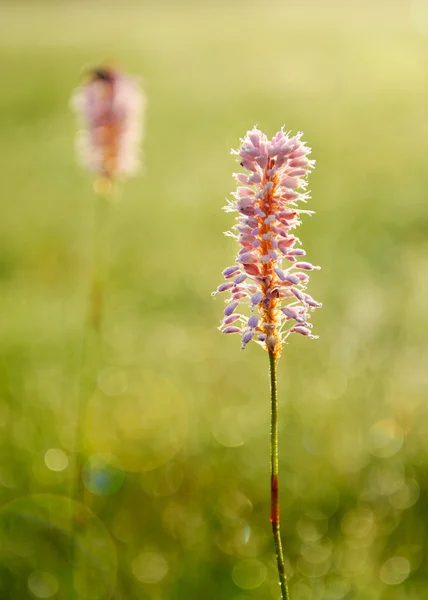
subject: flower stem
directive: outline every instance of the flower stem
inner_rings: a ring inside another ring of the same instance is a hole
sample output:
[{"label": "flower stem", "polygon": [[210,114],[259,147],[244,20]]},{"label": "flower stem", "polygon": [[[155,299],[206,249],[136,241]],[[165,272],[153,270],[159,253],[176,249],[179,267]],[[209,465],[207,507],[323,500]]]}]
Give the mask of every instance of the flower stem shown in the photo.
[{"label": "flower stem", "polygon": [[278,436],[278,407],[277,384],[277,360],[273,352],[269,350],[270,378],[271,404],[271,421],[270,444],[271,478],[271,509],[270,518],[274,540],[281,595],[281,600],[290,600],[285,570],[283,552],[280,531],[279,479],[278,473],[279,469]]},{"label": "flower stem", "polygon": [[76,418],[74,461],[73,469],[74,473],[70,495],[72,499],[85,504],[85,490],[82,478],[82,474],[85,451],[85,444],[84,423],[87,400],[93,392],[96,385],[97,375],[101,365],[101,331],[105,272],[105,255],[107,250],[106,237],[106,229],[109,210],[108,201],[105,194],[95,193],[91,219],[90,239],[87,250],[86,267],[87,273],[85,274],[87,290],[82,335],[79,349],[77,387]]}]

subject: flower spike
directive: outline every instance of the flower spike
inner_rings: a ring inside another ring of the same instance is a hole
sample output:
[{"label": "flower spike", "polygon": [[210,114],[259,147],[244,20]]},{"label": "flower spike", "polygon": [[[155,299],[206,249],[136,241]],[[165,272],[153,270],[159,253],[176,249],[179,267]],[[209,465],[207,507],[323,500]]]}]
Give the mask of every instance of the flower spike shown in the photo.
[{"label": "flower spike", "polygon": [[292,332],[314,338],[309,324],[310,312],[322,305],[304,292],[309,278],[308,272],[320,268],[300,259],[306,252],[297,246],[300,242],[293,232],[298,225],[302,214],[313,214],[299,207],[309,199],[306,177],[314,166],[315,162],[309,159],[310,149],[301,141],[302,133],[291,137],[281,129],[270,141],[259,129],[254,128],[242,139],[240,149],[231,153],[237,154],[240,165],[248,172],[234,174],[238,186],[233,198],[224,209],[228,212],[238,212],[236,223],[226,235],[234,237],[240,245],[235,264],[222,271],[228,285],[221,284],[215,293],[226,291],[232,293],[224,313],[229,318],[240,305],[247,305],[250,313],[249,317],[240,316],[231,328],[224,320],[220,328],[226,333],[241,333],[243,348],[253,339],[278,358],[283,344]]},{"label": "flower spike", "polygon": [[84,167],[109,183],[117,177],[135,174],[140,165],[140,146],[142,135],[142,117],[145,101],[137,79],[110,67],[101,67],[90,72],[85,80],[72,96],[72,107],[78,115],[82,125],[78,138],[78,150]]}]

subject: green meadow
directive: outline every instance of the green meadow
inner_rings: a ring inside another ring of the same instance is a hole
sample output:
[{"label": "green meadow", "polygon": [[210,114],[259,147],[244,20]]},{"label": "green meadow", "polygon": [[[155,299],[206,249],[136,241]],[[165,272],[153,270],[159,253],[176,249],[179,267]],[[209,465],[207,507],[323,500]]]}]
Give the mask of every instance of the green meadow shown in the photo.
[{"label": "green meadow", "polygon": [[[311,319],[319,341],[292,335],[279,362],[281,519],[292,600],[422,600],[428,596],[428,162],[428,7],[421,1],[328,2],[240,0],[209,2],[31,0],[0,2],[0,600],[279,600],[279,590],[269,519],[269,399],[267,354],[254,343],[241,352],[239,339],[217,332],[224,298],[210,294],[222,281],[221,271],[233,262],[237,246],[222,233],[232,226],[234,217],[221,210],[234,188],[233,172],[240,169],[230,151],[255,123],[271,138],[283,124],[287,130],[303,132],[317,166],[310,178],[312,217],[306,217],[298,232],[310,261],[323,267],[312,276],[308,291],[324,305]],[[117,186],[109,202],[95,197],[90,176],[79,167],[75,150],[76,120],[68,104],[86,69],[108,61],[140,77],[147,97],[143,173]],[[99,336],[89,333],[86,323],[94,255],[103,271],[103,314]]]}]

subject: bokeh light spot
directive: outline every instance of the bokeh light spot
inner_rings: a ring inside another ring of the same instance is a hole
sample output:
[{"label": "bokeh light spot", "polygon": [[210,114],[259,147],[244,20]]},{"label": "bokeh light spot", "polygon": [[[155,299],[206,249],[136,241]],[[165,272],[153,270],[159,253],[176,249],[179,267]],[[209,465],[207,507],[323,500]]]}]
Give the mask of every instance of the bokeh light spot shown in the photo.
[{"label": "bokeh light spot", "polygon": [[140,581],[144,583],[157,583],[165,577],[168,571],[168,565],[166,559],[160,554],[152,552],[142,552],[132,561],[132,571],[135,577]]},{"label": "bokeh light spot", "polygon": [[361,508],[361,509],[350,511],[346,514],[342,521],[341,527],[344,535],[351,538],[364,538],[369,534],[374,526],[374,513],[368,508]]},{"label": "bokeh light spot", "polygon": [[390,496],[389,501],[393,507],[402,510],[407,509],[414,505],[419,498],[419,486],[417,482],[413,479],[406,482],[397,490]]},{"label": "bokeh light spot", "polygon": [[125,479],[125,473],[120,464],[117,458],[110,454],[95,454],[90,457],[84,465],[82,475],[83,482],[86,488],[93,494],[103,496],[111,495],[117,492],[123,484]]},{"label": "bokeh light spot", "polygon": [[98,376],[98,387],[108,396],[116,396],[122,394],[126,391],[128,385],[128,381],[126,372],[115,367],[107,367],[102,369]]},{"label": "bokeh light spot", "polygon": [[53,471],[61,471],[65,470],[68,466],[69,462],[67,454],[63,450],[55,448],[50,448],[45,454],[45,463],[48,468]]},{"label": "bokeh light spot", "polygon": [[88,567],[84,563],[80,566],[73,569],[73,586],[77,593],[79,598],[87,600],[100,600],[105,597],[105,587],[104,583],[100,577],[100,573],[97,569]]},{"label": "bokeh light spot", "polygon": [[242,446],[247,440],[249,436],[249,429],[243,422],[244,408],[239,406],[237,407],[228,407],[224,408],[216,415],[216,419],[212,425],[212,433],[216,440],[223,446],[232,448]]},{"label": "bokeh light spot", "polygon": [[232,573],[232,578],[235,584],[242,589],[249,590],[255,589],[261,586],[265,580],[267,572],[266,571],[266,567],[258,559],[246,559],[237,563],[234,567]]},{"label": "bokeh light spot", "polygon": [[294,598],[298,598],[298,600],[313,600],[313,596],[312,591],[310,587],[304,583],[300,582],[296,582],[292,587],[292,593]]},{"label": "bokeh light spot", "polygon": [[38,598],[50,598],[56,594],[59,588],[58,582],[55,576],[49,572],[41,571],[32,571],[29,576],[27,584],[29,589],[32,594]]},{"label": "bokeh light spot", "polygon": [[370,430],[368,443],[371,453],[376,456],[382,458],[387,458],[394,455],[400,451],[403,443],[403,429],[392,419],[385,419],[377,422]]},{"label": "bokeh light spot", "polygon": [[400,556],[396,556],[389,559],[383,564],[380,570],[380,577],[382,581],[386,584],[391,585],[397,585],[401,583],[409,576],[410,572],[410,564],[408,560],[404,557]]}]

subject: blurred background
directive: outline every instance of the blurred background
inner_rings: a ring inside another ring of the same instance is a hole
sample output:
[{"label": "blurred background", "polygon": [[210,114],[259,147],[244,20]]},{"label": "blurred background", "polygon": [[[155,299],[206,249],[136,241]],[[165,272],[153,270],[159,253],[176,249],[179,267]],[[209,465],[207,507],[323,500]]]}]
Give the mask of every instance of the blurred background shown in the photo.
[{"label": "blurred background", "polygon": [[[324,269],[312,277],[309,292],[325,305],[312,318],[318,342],[293,336],[279,364],[282,531],[293,600],[420,600],[428,595],[428,441],[427,272],[428,6],[425,1],[319,2],[236,0],[213,2],[118,2],[34,1],[0,3],[0,166],[1,171],[0,250],[0,599],[17,600],[34,598],[115,600],[266,600],[280,598],[269,521],[269,412],[267,355],[255,344],[241,352],[238,339],[217,332],[224,299],[210,297],[236,253],[234,241],[223,236],[234,218],[220,210],[234,188],[232,173],[238,168],[229,151],[255,123],[271,137],[284,123],[291,131],[303,130],[318,165],[310,179],[315,215],[298,230],[310,260]],[[106,275],[101,343],[84,342],[96,205],[90,177],[78,168],[75,153],[75,119],[68,102],[85,69],[108,60],[141,77],[148,99],[143,175],[121,185],[104,214],[103,258]],[[77,442],[81,448],[82,484],[75,482]],[[68,500],[78,489],[79,503]]]}]

